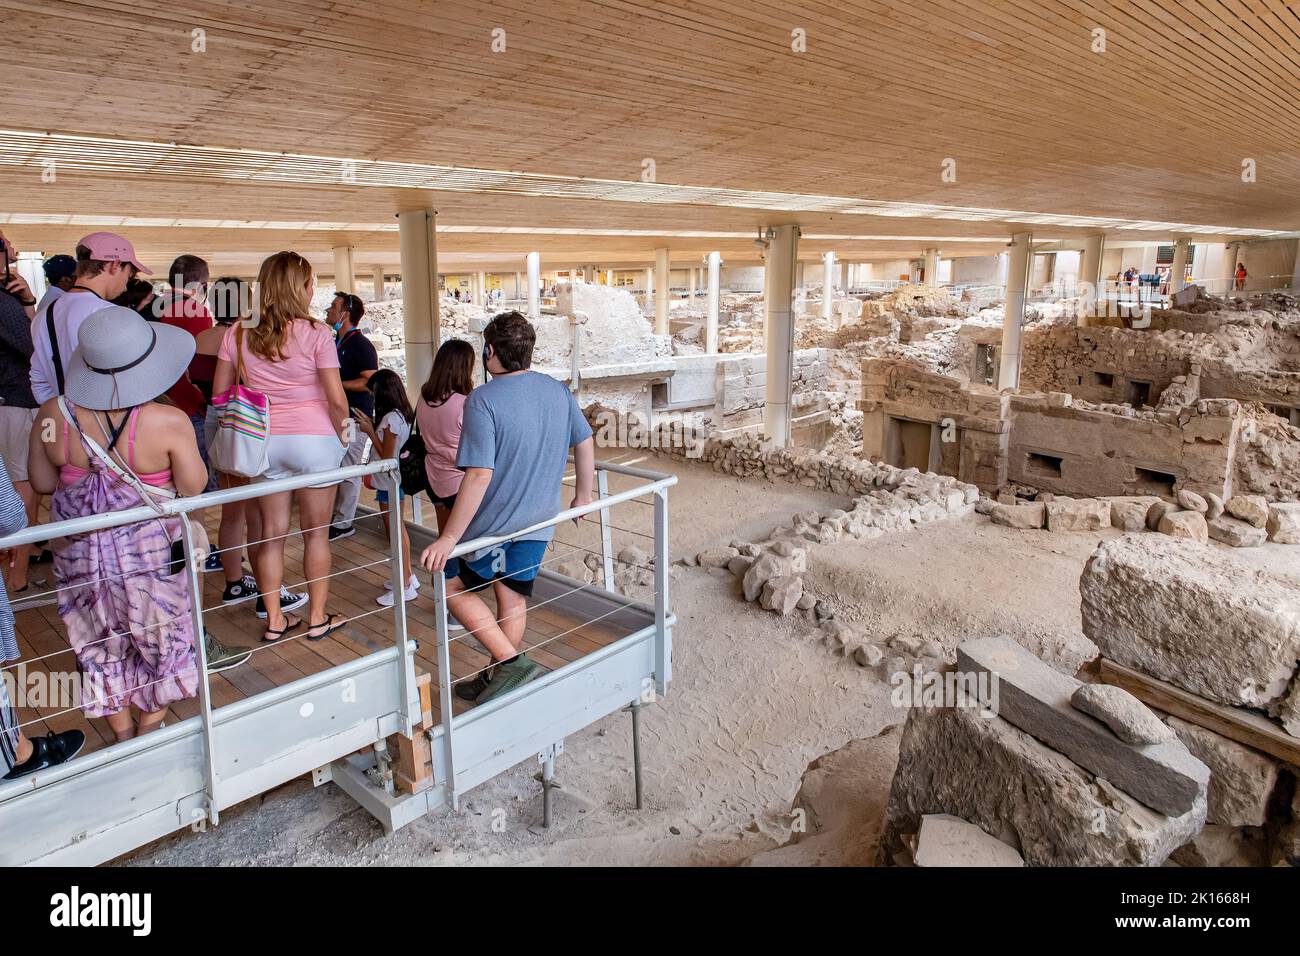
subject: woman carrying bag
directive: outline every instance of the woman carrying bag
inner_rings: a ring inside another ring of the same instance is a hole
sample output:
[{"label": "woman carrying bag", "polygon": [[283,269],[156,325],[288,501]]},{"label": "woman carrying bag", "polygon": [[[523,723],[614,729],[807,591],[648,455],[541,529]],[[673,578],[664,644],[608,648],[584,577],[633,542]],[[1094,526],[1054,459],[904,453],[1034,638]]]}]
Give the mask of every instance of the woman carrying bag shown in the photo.
[{"label": "woman carrying bag", "polygon": [[[249,327],[235,322],[222,342],[212,386],[214,395],[225,397],[233,391],[245,400],[253,423],[270,421],[264,442],[265,466],[259,475],[248,474],[261,466],[254,445],[228,436],[232,447],[248,452],[244,459],[222,448],[224,422],[219,422],[213,448],[218,469],[264,480],[327,472],[340,467],[350,423],[333,336],[327,326],[311,317],[310,305],[314,289],[314,273],[309,262],[294,252],[280,252],[263,261],[257,281],[258,312]],[[256,498],[265,539],[255,556],[256,577],[268,616],[263,642],[279,641],[305,623],[284,611],[279,603],[284,573],[284,549],[295,499],[303,536],[303,564],[309,598],[306,638],[316,641],[345,626],[344,616],[327,611],[331,554],[328,532],[337,486],[328,484]]]}]

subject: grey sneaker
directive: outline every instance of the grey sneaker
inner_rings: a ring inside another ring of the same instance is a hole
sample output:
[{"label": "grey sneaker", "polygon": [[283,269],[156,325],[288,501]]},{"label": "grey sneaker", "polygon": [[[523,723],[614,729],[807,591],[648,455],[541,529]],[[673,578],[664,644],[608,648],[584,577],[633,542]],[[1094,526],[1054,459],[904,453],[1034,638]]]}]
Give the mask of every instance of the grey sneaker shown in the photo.
[{"label": "grey sneaker", "polygon": [[542,668],[522,653],[511,661],[498,665],[487,686],[475,700],[476,704],[483,704],[497,696],[507,693],[539,677],[543,672]]},{"label": "grey sneaker", "polygon": [[215,673],[238,666],[246,662],[251,656],[251,651],[246,649],[234,650],[228,648],[218,641],[205,629],[204,635],[206,652],[209,673]]}]

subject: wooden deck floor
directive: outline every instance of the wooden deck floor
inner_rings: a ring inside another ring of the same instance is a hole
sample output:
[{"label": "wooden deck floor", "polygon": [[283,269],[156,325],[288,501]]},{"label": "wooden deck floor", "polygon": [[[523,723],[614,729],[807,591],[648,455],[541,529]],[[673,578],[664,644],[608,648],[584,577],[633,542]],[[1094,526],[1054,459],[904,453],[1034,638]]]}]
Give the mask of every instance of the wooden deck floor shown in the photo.
[{"label": "wooden deck floor", "polygon": [[[217,708],[392,645],[392,612],[375,604],[389,573],[387,563],[363,567],[388,556],[387,543],[378,529],[377,517],[357,519],[357,535],[333,543],[334,572],[360,569],[332,577],[328,607],[351,620],[344,629],[318,642],[299,637],[271,645],[259,644],[264,622],[255,616],[253,602],[231,607],[221,607],[223,576],[218,573],[205,575],[205,623],[214,636],[227,646],[253,649],[253,656],[247,663],[211,676],[212,702]],[[524,646],[532,657],[546,669],[555,669],[624,636],[628,632],[601,622],[590,624],[566,616],[559,601],[529,610]],[[25,663],[27,673],[75,674],[76,662],[54,603],[16,612],[21,660],[7,665],[10,669]],[[19,708],[19,718],[29,736],[80,727],[87,735],[86,752],[110,745],[114,736],[103,719],[88,719],[78,710],[60,713],[65,707]],[[436,690],[439,684],[432,590],[427,572],[416,570],[422,586],[418,600],[407,605],[409,634],[419,640],[418,666],[434,674],[435,714],[439,706]],[[468,677],[489,663],[487,655],[472,637],[453,631],[451,658],[453,680]],[[285,582],[292,589],[302,579],[300,535],[287,538]],[[172,723],[198,714],[197,698],[173,704],[165,720]],[[215,543],[215,513],[207,517]],[[456,699],[456,713],[470,706]],[[548,550],[546,561],[556,555]]]}]

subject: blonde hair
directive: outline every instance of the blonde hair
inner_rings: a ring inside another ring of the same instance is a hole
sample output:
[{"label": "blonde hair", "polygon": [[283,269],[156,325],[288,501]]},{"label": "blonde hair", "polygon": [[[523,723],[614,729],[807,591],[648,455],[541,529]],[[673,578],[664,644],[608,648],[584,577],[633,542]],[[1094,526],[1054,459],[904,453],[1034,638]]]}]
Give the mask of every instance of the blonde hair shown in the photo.
[{"label": "blonde hair", "polygon": [[316,321],[311,317],[308,286],[313,284],[313,268],[305,258],[293,251],[281,251],[267,258],[262,264],[258,274],[256,295],[257,307],[255,322],[247,331],[249,348],[258,356],[268,361],[285,361],[288,357],[284,350],[291,324],[295,320]]}]

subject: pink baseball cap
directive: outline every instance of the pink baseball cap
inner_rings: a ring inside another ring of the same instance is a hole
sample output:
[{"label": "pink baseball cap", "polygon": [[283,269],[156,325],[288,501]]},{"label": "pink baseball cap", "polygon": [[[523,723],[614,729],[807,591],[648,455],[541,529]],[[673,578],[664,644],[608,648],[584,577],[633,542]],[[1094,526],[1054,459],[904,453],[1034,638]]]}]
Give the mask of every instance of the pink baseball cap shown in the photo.
[{"label": "pink baseball cap", "polygon": [[135,251],[131,243],[121,236],[108,232],[97,232],[88,235],[81,239],[78,244],[90,250],[91,258],[95,260],[125,262],[134,265],[143,275],[153,275],[154,273],[142,264],[136,257]]}]

